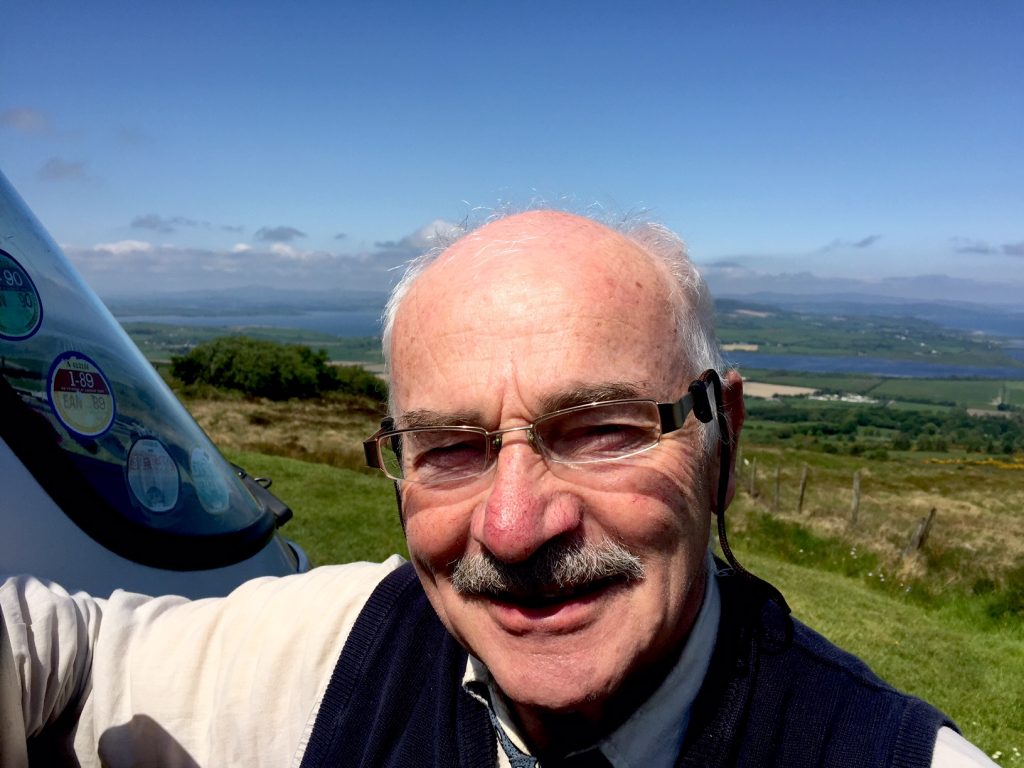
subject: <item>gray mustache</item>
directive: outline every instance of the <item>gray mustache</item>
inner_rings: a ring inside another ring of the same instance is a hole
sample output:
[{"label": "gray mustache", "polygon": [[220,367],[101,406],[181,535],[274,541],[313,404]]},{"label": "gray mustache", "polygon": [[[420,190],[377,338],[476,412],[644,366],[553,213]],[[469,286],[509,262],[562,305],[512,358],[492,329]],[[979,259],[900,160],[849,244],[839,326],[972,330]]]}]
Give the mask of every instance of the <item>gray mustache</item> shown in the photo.
[{"label": "gray mustache", "polygon": [[644,577],[644,568],[639,558],[617,542],[606,539],[595,543],[577,543],[551,542],[528,560],[518,563],[504,563],[485,553],[465,556],[456,562],[451,578],[452,587],[457,593],[466,595],[509,594],[521,596],[537,595],[553,588],[568,589],[589,583],[612,578],[623,578],[628,581],[637,581]]}]

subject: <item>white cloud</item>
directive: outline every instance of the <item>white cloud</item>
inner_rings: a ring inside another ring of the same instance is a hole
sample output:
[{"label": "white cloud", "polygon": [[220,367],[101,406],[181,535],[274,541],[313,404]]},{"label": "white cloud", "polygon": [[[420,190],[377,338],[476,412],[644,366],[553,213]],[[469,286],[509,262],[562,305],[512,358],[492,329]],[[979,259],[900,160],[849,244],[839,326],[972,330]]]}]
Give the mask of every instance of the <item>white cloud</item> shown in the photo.
[{"label": "white cloud", "polygon": [[240,289],[264,286],[305,290],[357,290],[388,291],[402,273],[396,269],[419,254],[437,231],[452,228],[447,222],[436,221],[397,241],[379,244],[373,249],[345,251],[303,250],[282,242],[252,244],[241,242],[222,248],[202,248],[168,244],[156,244],[142,240],[124,240],[96,244],[91,247],[65,246],[65,252],[89,284],[102,296],[163,293],[204,289]]},{"label": "white cloud", "polygon": [[381,241],[374,244],[379,248],[388,249],[398,248],[422,251],[432,247],[458,234],[462,230],[459,226],[443,219],[436,219],[407,236],[397,241]]},{"label": "white cloud", "polygon": [[300,258],[301,254],[293,247],[283,243],[275,243],[270,246],[270,252],[276,255],[292,259]]},{"label": "white cloud", "polygon": [[148,252],[153,250],[153,245],[145,241],[135,240],[123,240],[118,242],[96,244],[93,249],[97,251],[104,251],[116,255],[122,255],[137,252]]},{"label": "white cloud", "polygon": [[430,248],[437,244],[439,240],[445,240],[457,234],[461,230],[458,226],[443,219],[436,219],[403,240],[409,245],[421,248]]}]

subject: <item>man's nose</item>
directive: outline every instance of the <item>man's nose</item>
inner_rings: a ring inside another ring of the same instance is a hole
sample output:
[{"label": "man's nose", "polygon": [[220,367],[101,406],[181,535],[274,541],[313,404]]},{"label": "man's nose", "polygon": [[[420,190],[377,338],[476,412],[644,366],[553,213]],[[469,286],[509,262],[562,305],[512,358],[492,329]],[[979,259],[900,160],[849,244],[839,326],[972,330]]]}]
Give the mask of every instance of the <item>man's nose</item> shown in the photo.
[{"label": "man's nose", "polygon": [[488,494],[474,514],[472,535],[489,553],[504,562],[519,562],[527,559],[547,542],[582,525],[583,500],[569,490],[554,484],[543,458],[534,451],[524,437],[523,439],[507,439],[498,455]]}]

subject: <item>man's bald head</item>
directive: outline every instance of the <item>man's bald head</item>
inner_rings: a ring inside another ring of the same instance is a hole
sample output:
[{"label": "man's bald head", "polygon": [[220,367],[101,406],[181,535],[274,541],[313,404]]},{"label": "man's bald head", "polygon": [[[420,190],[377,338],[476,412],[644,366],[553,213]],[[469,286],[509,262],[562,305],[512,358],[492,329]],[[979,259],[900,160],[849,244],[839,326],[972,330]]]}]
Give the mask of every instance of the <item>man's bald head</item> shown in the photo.
[{"label": "man's bald head", "polygon": [[[713,304],[705,282],[690,259],[684,242],[675,233],[660,225],[648,222],[610,226],[584,216],[554,210],[537,210],[502,217],[470,229],[412,261],[390,296],[383,318],[383,353],[390,372],[395,317],[403,300],[419,276],[434,263],[472,256],[465,264],[482,264],[495,259],[514,259],[517,252],[543,241],[551,252],[551,269],[563,268],[563,259],[569,253],[575,253],[589,241],[592,252],[612,254],[610,246],[624,241],[664,266],[670,277],[671,300],[676,312],[676,324],[683,347],[680,351],[697,371],[713,368],[721,371],[724,365],[714,334]],[[471,267],[462,277],[466,282],[473,279],[474,271]]]}]

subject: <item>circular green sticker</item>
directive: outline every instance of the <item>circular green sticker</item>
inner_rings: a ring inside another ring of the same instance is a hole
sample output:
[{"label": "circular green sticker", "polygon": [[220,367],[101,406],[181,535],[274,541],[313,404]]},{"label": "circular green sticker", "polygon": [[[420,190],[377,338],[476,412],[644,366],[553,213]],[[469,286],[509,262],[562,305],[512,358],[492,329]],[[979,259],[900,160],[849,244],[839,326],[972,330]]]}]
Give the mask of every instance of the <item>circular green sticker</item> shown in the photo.
[{"label": "circular green sticker", "polygon": [[37,289],[28,274],[12,256],[0,249],[0,338],[11,340],[21,340],[32,336],[40,326],[43,312]]}]

